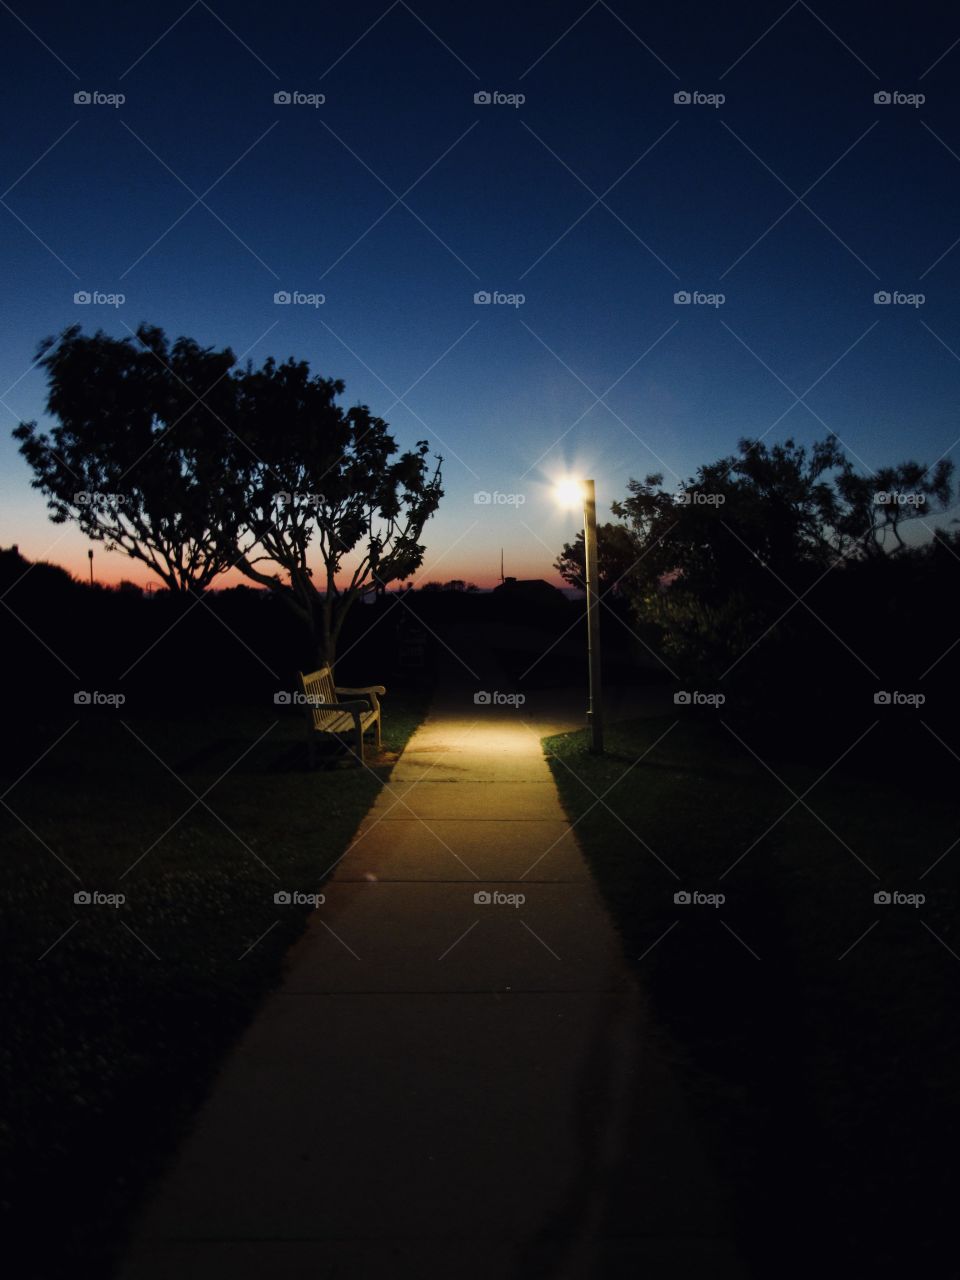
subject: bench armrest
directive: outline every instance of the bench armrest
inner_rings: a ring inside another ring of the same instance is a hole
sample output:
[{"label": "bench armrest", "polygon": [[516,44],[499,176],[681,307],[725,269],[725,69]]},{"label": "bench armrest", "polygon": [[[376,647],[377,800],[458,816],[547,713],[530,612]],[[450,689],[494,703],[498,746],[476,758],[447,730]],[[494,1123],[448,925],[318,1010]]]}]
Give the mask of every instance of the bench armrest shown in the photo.
[{"label": "bench armrest", "polygon": [[375,685],[361,688],[347,687],[338,687],[334,690],[338,695],[342,694],[355,695],[360,694],[365,696],[365,705],[374,711],[379,711],[379,696],[386,693],[385,687],[381,685]]}]

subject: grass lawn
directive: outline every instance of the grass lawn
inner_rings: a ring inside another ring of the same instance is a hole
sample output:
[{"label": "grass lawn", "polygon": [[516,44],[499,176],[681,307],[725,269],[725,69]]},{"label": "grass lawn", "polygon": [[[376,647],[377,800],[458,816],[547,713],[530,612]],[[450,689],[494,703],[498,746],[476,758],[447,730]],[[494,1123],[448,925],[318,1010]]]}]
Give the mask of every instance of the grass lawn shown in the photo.
[{"label": "grass lawn", "polygon": [[[741,1245],[759,1275],[798,1275],[829,1261],[872,1265],[882,1275],[901,1250],[921,1272],[948,1240],[953,1215],[952,1162],[960,1113],[956,1004],[960,983],[960,935],[956,914],[960,847],[933,865],[959,836],[952,786],[930,776],[899,784],[891,770],[882,781],[865,755],[866,741],[820,782],[816,780],[856,737],[824,737],[822,760],[802,764],[760,752],[783,783],[717,720],[676,717],[633,722],[608,729],[606,757],[589,755],[586,732],[549,738],[544,743],[563,799],[620,933],[716,1167],[731,1192]],[[874,903],[876,891],[926,894],[921,906]],[[726,895],[721,905],[674,902],[675,892]],[[906,762],[912,753],[909,733],[896,748]],[[947,776],[960,767],[944,753]],[[804,804],[795,800],[814,784]]]},{"label": "grass lawn", "polygon": [[[6,752],[3,790],[11,786],[0,814],[4,853],[0,861],[6,960],[0,1015],[4,1029],[0,1076],[3,1097],[4,1205],[34,1261],[17,1263],[19,1280],[107,1274],[144,1183],[171,1153],[225,1053],[281,974],[283,956],[304,927],[310,906],[276,905],[276,891],[316,892],[389,773],[389,755],[400,750],[423,715],[424,699],[390,695],[384,702],[384,763],[372,768],[306,768],[303,717],[288,708],[197,711],[188,717],[144,718],[81,707],[70,720],[37,720]],[[126,896],[122,905],[74,902],[77,891]]]}]

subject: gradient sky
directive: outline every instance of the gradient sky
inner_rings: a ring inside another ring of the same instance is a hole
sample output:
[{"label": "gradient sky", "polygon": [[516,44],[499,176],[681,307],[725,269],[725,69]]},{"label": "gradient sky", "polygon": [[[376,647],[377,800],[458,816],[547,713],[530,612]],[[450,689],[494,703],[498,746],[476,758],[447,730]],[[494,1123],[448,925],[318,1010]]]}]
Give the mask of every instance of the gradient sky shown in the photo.
[{"label": "gradient sky", "polygon": [[[658,469],[674,484],[748,435],[808,442],[835,429],[861,469],[914,456],[931,464],[960,438],[960,124],[956,105],[960,20],[935,7],[764,5],[513,4],[367,3],[328,5],[205,3],[8,6],[0,0],[0,105],[6,125],[0,181],[0,395],[0,542],[85,575],[87,543],[74,529],[53,527],[8,434],[21,418],[43,420],[44,379],[30,367],[39,339],[78,321],[121,337],[144,320],[254,359],[302,357],[390,421],[402,446],[427,437],[445,457],[446,499],[425,532],[429,551],[418,581],[463,577],[490,586],[504,546],[508,574],[553,578],[552,561],[577,522],[553,506],[548,481],[570,470],[594,475],[603,511],[633,477]],[[135,562],[96,550],[98,578],[148,580]],[[275,305],[276,290],[325,294],[321,307]],[[126,295],[122,307],[74,304],[78,290]],[[326,95],[324,106],[274,104],[277,90]],[[675,304],[678,290],[725,294],[723,306]],[[478,290],[525,295],[523,306],[474,304]],[[874,304],[878,290],[925,295],[923,306]],[[477,91],[526,95],[524,105],[474,104]],[[726,95],[722,106],[674,103],[676,91]],[[127,96],[122,106],[73,103],[82,90]],[[874,103],[877,91],[926,95],[922,106]],[[476,491],[522,495],[523,503],[474,503]]]}]

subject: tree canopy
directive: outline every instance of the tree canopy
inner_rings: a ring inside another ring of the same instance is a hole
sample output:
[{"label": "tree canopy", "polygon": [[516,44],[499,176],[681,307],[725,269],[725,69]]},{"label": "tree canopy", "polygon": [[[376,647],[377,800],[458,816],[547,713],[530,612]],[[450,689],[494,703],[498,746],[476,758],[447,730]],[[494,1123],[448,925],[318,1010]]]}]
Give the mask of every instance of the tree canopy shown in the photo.
[{"label": "tree canopy", "polygon": [[[420,539],[427,519],[435,512],[442,496],[441,458],[430,468],[428,442],[418,440],[413,449],[401,452],[386,422],[361,405],[344,410],[335,398],[345,390],[342,382],[312,375],[306,362],[268,360],[261,370],[249,369],[238,378],[238,427],[229,463],[242,491],[241,503],[254,545],[238,561],[238,567],[255,582],[281,593],[319,637],[319,658],[332,662],[345,615],[359,596],[409,578],[422,563],[425,547]],[[317,551],[321,565],[319,582],[308,560],[311,549]]]},{"label": "tree canopy", "polygon": [[230,416],[235,390],[228,376],[235,359],[228,347],[219,352],[182,337],[171,345],[161,330],[142,325],[134,338],[116,339],[101,332],[85,337],[77,325],[41,344],[38,359],[48,378],[47,410],[57,423],[47,435],[34,422],[22,423],[13,432],[34,475],[32,485],[45,493],[53,522],[75,521],[85,535],[146,564],[172,592],[201,591],[236,560],[241,514],[223,468],[224,415]]},{"label": "tree canopy", "polygon": [[[864,475],[853,466],[836,437],[831,435],[807,448],[790,439],[776,445],[742,438],[735,453],[699,468],[696,475],[676,490],[665,487],[660,473],[627,482],[627,495],[611,506],[620,523],[600,526],[598,540],[602,591],[622,591],[630,601],[639,624],[651,631],[662,652],[690,668],[718,674],[767,633],[781,640],[804,613],[790,608],[834,572],[850,572],[857,566],[892,564],[911,551],[903,536],[903,526],[950,504],[953,464],[942,458],[930,467],[911,460]],[[582,537],[563,548],[557,569],[572,585],[582,586]]]},{"label": "tree canopy", "polygon": [[360,596],[411,576],[424,559],[423,527],[442,499],[441,458],[431,464],[426,440],[402,452],[387,423],[363,405],[342,406],[343,382],[312,374],[306,361],[289,360],[239,368],[232,350],[207,348],[184,336],[170,343],[161,329],[144,325],[122,340],[101,332],[85,337],[77,325],[42,343],[37,357],[48,378],[47,410],[56,424],[46,433],[33,422],[21,423],[13,433],[56,522],[75,521],[85,535],[146,564],[172,592],[200,593],[231,566],[283,597],[305,622],[318,659],[332,662],[346,613]]}]

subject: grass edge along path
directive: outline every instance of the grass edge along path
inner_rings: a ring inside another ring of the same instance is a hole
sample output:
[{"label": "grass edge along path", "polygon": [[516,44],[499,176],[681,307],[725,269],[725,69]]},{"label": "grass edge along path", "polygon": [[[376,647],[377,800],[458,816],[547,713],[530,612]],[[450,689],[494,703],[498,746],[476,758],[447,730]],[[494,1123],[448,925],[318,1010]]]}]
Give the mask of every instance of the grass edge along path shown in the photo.
[{"label": "grass edge along path", "polygon": [[[605,757],[589,754],[587,731],[543,739],[563,803],[651,1008],[655,1024],[719,1176],[734,1196],[739,1248],[759,1274],[804,1275],[818,1258],[875,1263],[881,1275],[898,1255],[916,1262],[946,1246],[951,1212],[941,1144],[960,1118],[955,1005],[960,950],[954,907],[959,889],[957,863],[946,857],[920,878],[956,837],[949,785],[929,774],[920,783],[926,802],[919,810],[911,779],[882,772],[876,756],[856,752],[809,793],[813,813],[794,803],[848,743],[825,736],[822,762],[763,756],[793,795],[719,723],[678,714],[610,726]],[[876,890],[926,891],[923,906],[877,906]],[[703,903],[674,901],[675,893],[704,894]],[[708,896],[721,893],[726,902],[712,906]],[[735,727],[745,745],[752,731]]]},{"label": "grass edge along path", "polygon": [[[385,698],[383,763],[370,768],[307,768],[302,716],[288,709],[223,711],[185,716],[83,718],[8,796],[18,818],[5,810],[0,819],[0,888],[5,924],[7,977],[0,995],[0,1017],[5,1029],[0,1071],[5,1114],[0,1131],[6,1175],[1,1197],[21,1280],[110,1273],[137,1205],[173,1154],[216,1076],[218,1067],[283,974],[285,955],[307,925],[309,902],[275,903],[274,893],[316,893],[390,774],[392,763],[427,712],[428,694]],[[7,764],[9,786],[68,726],[38,722]],[[76,892],[126,896],[123,905],[74,902]]]}]

